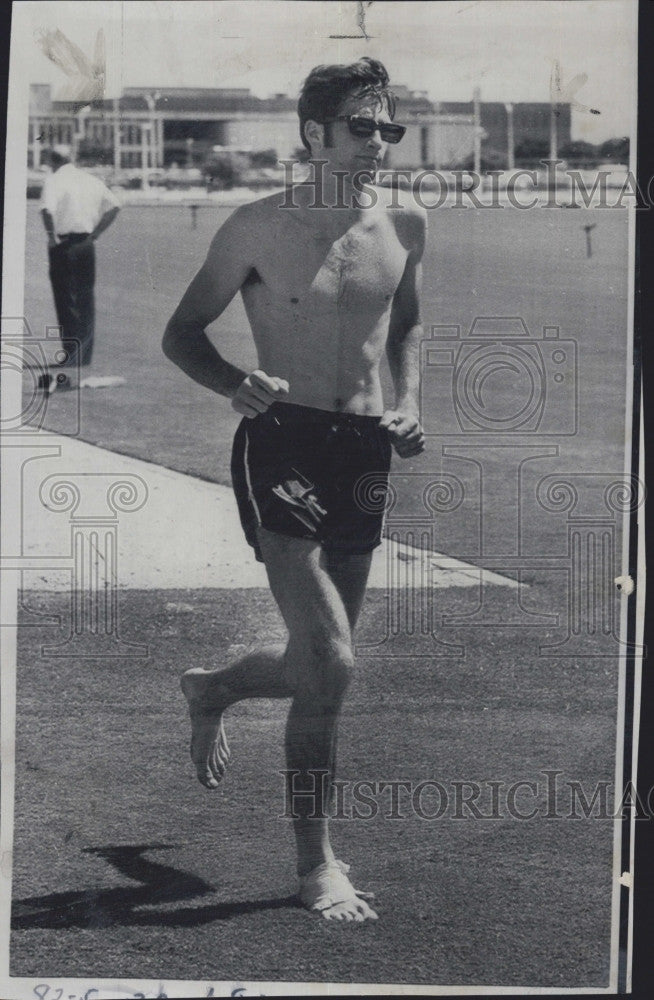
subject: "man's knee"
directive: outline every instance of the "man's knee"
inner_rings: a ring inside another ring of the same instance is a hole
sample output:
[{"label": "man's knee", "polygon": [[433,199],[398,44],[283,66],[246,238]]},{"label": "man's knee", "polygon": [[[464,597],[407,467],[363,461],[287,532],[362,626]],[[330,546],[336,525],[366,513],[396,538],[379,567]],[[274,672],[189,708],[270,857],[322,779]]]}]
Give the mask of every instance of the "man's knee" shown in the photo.
[{"label": "man's knee", "polygon": [[339,700],[344,694],[352,678],[354,667],[354,659],[350,643],[344,640],[334,638],[326,640],[315,639],[312,643],[310,664],[306,674],[307,686],[313,689],[316,694],[321,695],[328,700]]},{"label": "man's knee", "polygon": [[345,690],[351,681],[354,669],[354,658],[350,642],[340,641],[331,644],[331,646],[328,658],[329,669],[336,685]]}]

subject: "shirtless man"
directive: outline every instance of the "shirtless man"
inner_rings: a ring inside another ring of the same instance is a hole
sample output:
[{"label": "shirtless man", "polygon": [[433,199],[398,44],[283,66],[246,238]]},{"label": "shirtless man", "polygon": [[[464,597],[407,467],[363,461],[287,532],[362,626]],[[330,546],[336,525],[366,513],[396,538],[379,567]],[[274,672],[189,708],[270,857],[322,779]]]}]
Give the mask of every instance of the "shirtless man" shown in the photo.
[{"label": "shirtless man", "polygon": [[[425,238],[425,214],[418,206],[389,207],[390,192],[369,187],[389,142],[398,142],[405,129],[391,124],[395,108],[383,64],[366,57],[349,66],[318,66],[305,80],[298,107],[302,140],[315,161],[325,161],[311,184],[299,185],[237,209],[216,234],[207,257],[166,328],[163,345],[166,355],[197,382],[230,399],[232,407],[243,416],[235,437],[231,471],[246,538],[265,565],[270,585],[288,630],[288,644],[261,649],[216,672],[194,666],[181,677],[192,724],[191,752],[199,780],[208,788],[218,787],[230,756],[221,718],[226,708],[246,697],[292,698],[286,731],[286,752],[302,903],[329,919],[361,921],[378,916],[347,878],[348,865],[336,860],[329,840],[328,815],[335,759],[337,721],[353,667],[353,632],[362,604],[373,550],[380,542],[383,513],[362,498],[363,476],[380,484],[387,482],[392,446],[402,459],[418,454],[425,446],[418,414],[418,353],[422,330],[419,309],[420,264]],[[204,332],[240,290],[257,347],[259,368],[250,374],[222,359]],[[395,407],[384,410],[378,366],[386,348],[395,389]]]}]

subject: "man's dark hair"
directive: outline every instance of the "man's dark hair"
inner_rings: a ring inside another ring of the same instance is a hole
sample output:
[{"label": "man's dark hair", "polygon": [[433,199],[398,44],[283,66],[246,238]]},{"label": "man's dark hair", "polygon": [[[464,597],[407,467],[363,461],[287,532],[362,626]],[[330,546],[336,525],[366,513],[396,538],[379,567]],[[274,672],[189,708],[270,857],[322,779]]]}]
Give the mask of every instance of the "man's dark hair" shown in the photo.
[{"label": "man's dark hair", "polygon": [[304,126],[309,119],[321,123],[337,115],[341,106],[347,98],[352,96],[375,97],[381,102],[385,103],[390,117],[394,118],[396,107],[396,99],[388,87],[389,79],[388,72],[380,61],[366,56],[351,64],[319,65],[311,71],[304,82],[298,102],[298,109],[300,134],[303,145],[310,150],[310,145],[304,134]]}]

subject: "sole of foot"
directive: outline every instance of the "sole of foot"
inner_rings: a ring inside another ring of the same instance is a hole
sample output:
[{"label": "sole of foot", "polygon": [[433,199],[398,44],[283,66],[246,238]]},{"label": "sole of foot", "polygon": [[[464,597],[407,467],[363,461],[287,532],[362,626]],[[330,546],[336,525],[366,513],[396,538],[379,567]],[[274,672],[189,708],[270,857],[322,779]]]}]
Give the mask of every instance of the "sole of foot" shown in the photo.
[{"label": "sole of foot", "polygon": [[190,754],[196,769],[198,780],[208,789],[216,789],[224,777],[231,755],[225,734],[222,717],[224,708],[207,707],[207,684],[211,673],[200,668],[191,668],[182,675],[180,682],[182,691],[187,701],[191,723],[191,737]]}]

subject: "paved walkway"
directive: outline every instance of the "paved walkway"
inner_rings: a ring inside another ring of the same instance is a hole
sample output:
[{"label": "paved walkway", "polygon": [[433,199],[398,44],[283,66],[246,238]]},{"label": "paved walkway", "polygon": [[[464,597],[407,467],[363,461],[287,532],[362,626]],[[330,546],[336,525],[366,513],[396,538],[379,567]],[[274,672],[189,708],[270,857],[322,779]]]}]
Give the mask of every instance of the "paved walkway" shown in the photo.
[{"label": "paved walkway", "polygon": [[[71,552],[71,517],[92,532],[92,521],[107,515],[115,517],[117,541],[116,574],[120,588],[243,588],[268,586],[265,572],[244,540],[231,488],[210,483],[149,463],[109,451],[72,438],[41,432],[38,439],[53,447],[51,457],[22,463],[21,557],[31,568],[22,575],[25,589],[69,589]],[[430,554],[385,540],[375,553],[369,585],[373,588],[404,585],[421,573],[437,587],[479,586],[480,569],[436,552]],[[484,581],[507,587],[517,587],[514,581],[484,570]],[[76,510],[66,509],[67,483],[81,492]],[[113,503],[122,509],[115,516],[106,498],[113,485]],[[134,486],[139,496],[130,495]],[[131,485],[119,488],[120,481]]]}]

